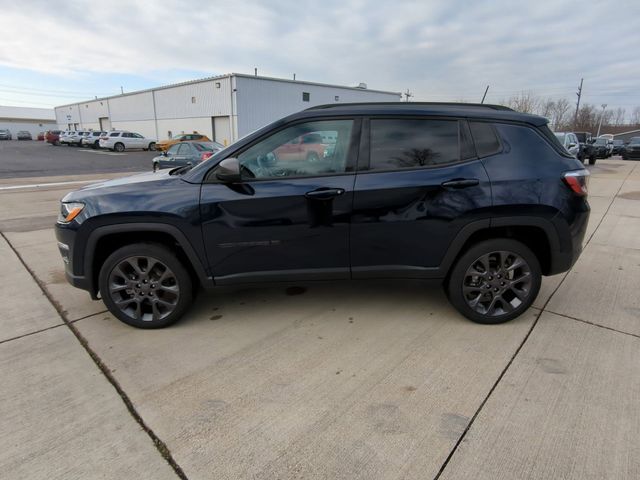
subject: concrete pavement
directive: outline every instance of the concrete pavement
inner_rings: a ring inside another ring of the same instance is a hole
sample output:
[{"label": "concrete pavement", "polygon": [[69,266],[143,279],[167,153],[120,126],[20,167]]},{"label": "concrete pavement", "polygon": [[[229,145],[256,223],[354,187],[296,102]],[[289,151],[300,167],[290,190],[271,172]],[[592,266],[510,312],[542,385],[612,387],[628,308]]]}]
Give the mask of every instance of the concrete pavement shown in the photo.
[{"label": "concrete pavement", "polygon": [[[596,163],[590,183],[591,218],[584,252],[571,273],[545,279],[536,306],[516,321],[496,326],[478,326],[458,316],[439,290],[408,282],[362,282],[221,291],[210,297],[201,296],[183,321],[162,331],[138,331],[116,321],[84,293],[67,286],[50,225],[63,192],[58,188],[1,192],[0,226],[8,242],[0,243],[4,268],[2,298],[11,313],[1,319],[0,365],[7,401],[0,400],[0,413],[11,420],[0,427],[0,471],[10,472],[7,478],[165,478],[183,474],[186,478],[368,478],[638,478],[640,412],[637,408],[640,342],[640,169],[637,163],[611,160]],[[64,321],[71,322],[95,358],[90,356]],[[177,464],[177,471],[165,459],[164,445]],[[154,437],[165,444],[156,449]]]}]

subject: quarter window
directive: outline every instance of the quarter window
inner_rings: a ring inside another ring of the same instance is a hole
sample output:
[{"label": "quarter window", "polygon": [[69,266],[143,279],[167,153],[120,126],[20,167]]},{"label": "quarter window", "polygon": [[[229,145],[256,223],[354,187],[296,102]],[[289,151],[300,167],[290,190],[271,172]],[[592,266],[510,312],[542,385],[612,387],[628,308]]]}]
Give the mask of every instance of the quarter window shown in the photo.
[{"label": "quarter window", "polygon": [[460,161],[459,134],[459,122],[455,120],[405,119],[380,119],[371,121],[370,134],[371,151],[370,156],[370,169],[375,170],[390,170],[436,166],[454,163]]},{"label": "quarter window", "polygon": [[279,131],[253,145],[238,156],[243,176],[248,179],[261,179],[281,177],[297,177],[327,175],[343,173],[347,171],[347,162],[353,124],[353,120],[331,120],[329,121],[315,121],[294,125]]},{"label": "quarter window", "polygon": [[497,136],[493,127],[490,123],[482,122],[470,122],[470,127],[477,152],[479,157],[485,157],[501,152],[501,146]]}]

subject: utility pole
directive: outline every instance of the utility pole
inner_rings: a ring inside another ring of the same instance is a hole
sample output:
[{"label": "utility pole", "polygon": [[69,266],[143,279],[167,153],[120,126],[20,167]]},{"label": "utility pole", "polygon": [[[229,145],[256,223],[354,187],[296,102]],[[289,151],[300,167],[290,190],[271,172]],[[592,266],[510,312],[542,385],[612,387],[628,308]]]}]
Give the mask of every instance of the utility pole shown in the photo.
[{"label": "utility pole", "polygon": [[121,94],[125,93],[123,92],[123,88],[121,85]]},{"label": "utility pole", "polygon": [[407,88],[407,90],[404,94],[405,98],[405,102],[409,102],[409,98],[413,96],[413,94]]},{"label": "utility pole", "polygon": [[579,109],[582,91],[583,83],[583,78],[581,78],[581,80],[580,85],[576,94],[577,96],[577,103],[576,110],[574,118],[574,128],[577,126],[578,116]]},{"label": "utility pole", "polygon": [[604,115],[607,104],[602,104],[602,111],[599,123],[597,132],[596,137],[599,137],[603,120]]},{"label": "utility pole", "polygon": [[487,93],[489,89],[489,85],[488,84],[485,90],[484,94],[480,103],[483,104],[486,97]]}]

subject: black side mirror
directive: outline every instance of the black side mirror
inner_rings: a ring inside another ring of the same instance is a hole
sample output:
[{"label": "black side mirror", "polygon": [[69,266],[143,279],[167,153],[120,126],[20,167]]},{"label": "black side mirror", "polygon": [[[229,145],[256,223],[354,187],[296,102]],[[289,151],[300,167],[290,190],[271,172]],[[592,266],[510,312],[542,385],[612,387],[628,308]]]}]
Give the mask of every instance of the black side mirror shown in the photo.
[{"label": "black side mirror", "polygon": [[220,162],[216,168],[216,175],[217,179],[225,183],[241,183],[240,165],[237,158],[232,157],[224,160]]}]

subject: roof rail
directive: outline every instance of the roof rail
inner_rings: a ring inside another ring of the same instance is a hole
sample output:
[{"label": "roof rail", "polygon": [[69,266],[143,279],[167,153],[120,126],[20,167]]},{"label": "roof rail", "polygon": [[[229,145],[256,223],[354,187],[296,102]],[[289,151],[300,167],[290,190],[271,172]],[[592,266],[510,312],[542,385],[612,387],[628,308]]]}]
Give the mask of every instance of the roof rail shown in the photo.
[{"label": "roof rail", "polygon": [[340,103],[319,105],[305,109],[308,110],[327,109],[348,106],[374,106],[379,105],[408,106],[444,106],[481,108],[505,111],[515,111],[512,109],[503,105],[453,102],[356,102],[354,103]]}]

